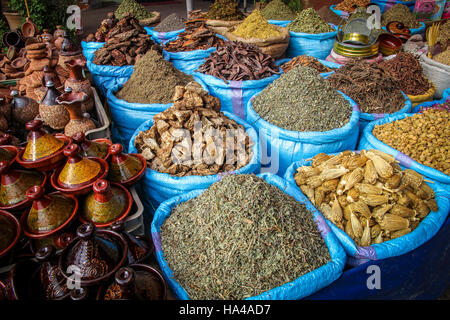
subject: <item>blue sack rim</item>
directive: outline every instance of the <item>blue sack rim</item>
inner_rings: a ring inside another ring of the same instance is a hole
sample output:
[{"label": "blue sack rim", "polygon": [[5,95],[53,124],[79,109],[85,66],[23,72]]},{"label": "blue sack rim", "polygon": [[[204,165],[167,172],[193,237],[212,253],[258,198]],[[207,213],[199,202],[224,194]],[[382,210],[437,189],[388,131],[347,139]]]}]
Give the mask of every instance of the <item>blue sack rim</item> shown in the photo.
[{"label": "blue sack rim", "polygon": [[393,116],[403,114],[410,112],[410,111],[412,107],[412,102],[404,92],[402,92],[403,95],[405,99],[405,103],[403,107],[399,110],[391,114],[387,114],[369,113],[363,113],[362,111],[360,116],[361,120],[370,121],[368,122],[384,118],[388,116]]}]

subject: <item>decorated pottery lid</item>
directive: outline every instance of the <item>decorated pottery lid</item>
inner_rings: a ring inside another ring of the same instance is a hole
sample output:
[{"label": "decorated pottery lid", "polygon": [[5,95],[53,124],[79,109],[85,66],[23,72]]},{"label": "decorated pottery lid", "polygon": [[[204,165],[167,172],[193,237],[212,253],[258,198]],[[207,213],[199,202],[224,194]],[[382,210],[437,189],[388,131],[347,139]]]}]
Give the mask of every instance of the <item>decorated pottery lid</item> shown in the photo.
[{"label": "decorated pottery lid", "polygon": [[49,106],[58,105],[57,101],[56,103],[56,98],[60,96],[61,94],[55,87],[54,82],[50,80],[51,81],[47,81],[45,85],[46,87],[46,92],[44,97],[41,102],[41,104]]},{"label": "decorated pottery lid", "polygon": [[132,204],[132,197],[129,191],[123,186],[114,183],[110,184],[107,180],[99,179],[94,184],[92,188],[94,191],[87,195],[82,204],[81,209],[81,219],[87,221],[94,223],[98,227],[104,227],[110,225],[115,221],[124,219],[130,211]]},{"label": "decorated pottery lid", "polygon": [[106,139],[88,140],[83,132],[77,132],[72,137],[73,141],[80,147],[80,155],[90,157],[106,158],[108,154],[108,148],[112,143],[110,140]]},{"label": "decorated pottery lid", "polygon": [[143,175],[145,171],[146,165],[146,161],[141,155],[135,154],[123,154],[123,146],[120,144],[114,144],[109,147],[110,158],[109,156],[109,164],[110,168],[108,177],[110,181],[120,183],[128,186],[133,184],[137,182]]},{"label": "decorated pottery lid", "polygon": [[62,94],[56,98],[56,102],[59,104],[73,104],[85,102],[88,98],[87,94],[83,92],[73,92],[73,91],[70,87],[66,87],[63,94]]},{"label": "decorated pottery lid", "polygon": [[[13,149],[7,147],[2,145],[1,147],[0,145],[0,161],[10,161],[14,159],[16,157],[17,153],[17,148]],[[5,141],[7,141],[6,139]]]},{"label": "decorated pottery lid", "polygon": [[69,278],[71,274],[66,274],[67,266],[74,266],[79,268],[80,280],[80,285],[85,286],[94,285],[104,280],[114,274],[126,260],[128,250],[125,241],[121,235],[109,230],[96,230],[95,224],[87,223],[78,227],[77,232],[77,236],[62,253],[60,256],[58,265],[65,278]]},{"label": "decorated pottery lid", "polygon": [[60,230],[68,224],[74,217],[78,208],[78,201],[73,195],[64,195],[58,192],[48,194],[44,194],[44,189],[39,186],[32,186],[27,192],[27,198],[33,202],[30,210],[22,215],[24,230],[25,235],[32,238],[40,238],[54,233]]},{"label": "decorated pottery lid", "polygon": [[10,212],[0,210],[0,257],[5,256],[15,245],[19,239],[21,232],[21,227],[19,222],[16,217],[9,213]]},{"label": "decorated pottery lid", "polygon": [[66,30],[64,33],[64,39],[61,45],[61,50],[60,48],[59,54],[63,56],[67,56],[76,55],[81,53],[81,50],[70,37],[68,32]]}]

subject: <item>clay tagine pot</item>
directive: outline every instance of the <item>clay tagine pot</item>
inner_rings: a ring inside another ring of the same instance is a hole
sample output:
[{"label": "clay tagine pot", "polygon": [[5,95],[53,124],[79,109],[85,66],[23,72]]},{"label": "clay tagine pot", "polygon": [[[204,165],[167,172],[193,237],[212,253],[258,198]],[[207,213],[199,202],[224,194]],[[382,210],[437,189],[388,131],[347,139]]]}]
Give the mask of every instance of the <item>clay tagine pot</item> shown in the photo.
[{"label": "clay tagine pot", "polygon": [[42,40],[46,43],[53,44],[54,38],[52,34],[50,33],[49,29],[43,29],[43,31],[41,35]]},{"label": "clay tagine pot", "polygon": [[87,94],[87,101],[83,102],[81,108],[82,112],[91,112],[94,108],[94,103],[93,94],[90,81],[83,76],[83,68],[86,67],[86,60],[77,58],[64,62],[69,71],[69,78],[65,82],[64,86],[72,89],[72,92],[83,92]]},{"label": "clay tagine pot", "polygon": [[109,172],[108,179],[113,182],[120,183],[126,186],[130,186],[134,184],[143,177],[146,167],[146,162],[145,158],[141,155],[137,154],[123,154],[123,146],[120,144],[114,144],[109,147],[109,155],[107,159],[110,168]]},{"label": "clay tagine pot", "polygon": [[89,193],[95,181],[103,178],[107,175],[109,166],[105,160],[94,157],[82,157],[79,153],[79,147],[75,144],[70,144],[64,151],[64,155],[68,158],[64,166],[55,170],[51,177],[51,183],[54,188],[59,191],[79,195]]},{"label": "clay tagine pot", "polygon": [[[15,159],[19,151],[18,147],[2,144],[0,144],[0,161],[11,161]],[[8,137],[4,137],[3,135],[2,139],[3,138],[2,142],[6,142]]]},{"label": "clay tagine pot", "polygon": [[93,223],[80,225],[77,230],[77,236],[62,253],[59,258],[58,266],[65,278],[69,280],[70,274],[66,273],[68,266],[78,267],[80,279],[80,287],[95,285],[105,280],[115,273],[126,261],[127,253],[127,248],[126,243],[122,236],[110,230],[97,230]]},{"label": "clay tagine pot", "polygon": [[96,157],[104,159],[108,156],[108,151],[109,147],[113,143],[108,139],[103,138],[91,140],[87,139],[84,133],[78,132],[72,136],[73,142],[77,144],[80,148],[80,154],[83,156],[92,157]]},{"label": "clay tagine pot", "polygon": [[33,120],[26,124],[26,129],[30,131],[28,142],[25,148],[18,153],[17,161],[22,167],[31,169],[34,168],[41,171],[49,171],[59,166],[64,159],[63,149],[71,143],[71,138],[63,135],[51,135],[42,130],[42,120]]},{"label": "clay tagine pot", "polygon": [[147,265],[141,264],[134,264],[127,267],[120,268],[116,273],[114,278],[114,282],[106,286],[104,285],[99,288],[97,296],[97,300],[165,300],[167,296],[167,285],[161,274],[155,269]]},{"label": "clay tagine pot", "polygon": [[143,262],[154,252],[154,248],[153,241],[144,236],[135,236],[128,233],[125,229],[125,224],[123,220],[121,220],[113,223],[110,228],[114,231],[122,235],[125,239],[127,243],[128,249],[128,264],[134,264]]},{"label": "clay tagine pot", "polygon": [[58,65],[62,67],[65,70],[69,70],[65,62],[74,59],[83,59],[84,57],[81,50],[70,38],[68,33],[64,30],[64,35],[61,41],[59,37],[59,39],[55,40],[55,47],[59,48],[59,54]]},{"label": "clay tagine pot", "polygon": [[24,96],[20,96],[18,90],[11,90],[10,94],[12,98],[11,106],[11,110],[12,114],[11,114],[14,125],[18,128],[22,128],[25,124],[34,119],[39,113],[39,107],[38,103],[34,100],[28,97]]},{"label": "clay tagine pot", "polygon": [[56,98],[56,102],[65,106],[69,114],[70,120],[67,124],[64,129],[64,134],[70,137],[74,135],[75,133],[80,132],[86,133],[87,131],[95,129],[96,127],[94,122],[88,118],[84,117],[82,113],[81,106],[82,103],[87,101],[88,96],[83,92],[72,92],[71,88],[67,87],[65,90],[64,94],[63,94]]},{"label": "clay tagine pot", "polygon": [[47,174],[37,171],[33,171],[10,168],[14,161],[0,161],[0,173],[1,177],[0,194],[0,209],[7,210],[17,210],[22,209],[30,205],[30,202],[26,195],[27,190],[31,187],[35,185],[43,187],[46,183],[47,179]]},{"label": "clay tagine pot", "polygon": [[[10,134],[4,133],[0,133],[0,146],[4,146],[7,145],[15,147],[19,147],[20,145],[20,141],[17,137],[9,135]],[[2,154],[2,151],[0,151],[0,161],[4,158],[2,157],[7,157],[5,158],[6,160],[8,156],[5,156],[5,154]]]},{"label": "clay tagine pot", "polygon": [[95,224],[95,226],[100,228],[109,226],[116,221],[124,219],[129,214],[133,202],[131,194],[126,188],[119,184],[111,183],[104,179],[99,179],[92,185],[93,192],[87,195],[80,206],[81,207],[80,218],[81,222],[85,223],[88,222]]},{"label": "clay tagine pot", "polygon": [[30,249],[33,254],[35,254],[44,247],[49,246],[53,247],[58,255],[64,250],[75,237],[74,232],[71,231],[72,227],[70,226],[52,235],[43,238],[35,239],[31,239],[30,244]]},{"label": "clay tagine pot", "polygon": [[48,81],[46,84],[46,92],[44,97],[39,105],[39,113],[42,120],[50,127],[55,130],[62,130],[67,124],[70,120],[69,114],[64,105],[58,104],[55,99],[62,94],[55,88],[53,81]]},{"label": "clay tagine pot", "polygon": [[[0,210],[0,257],[3,261],[7,254],[10,253],[17,243],[21,234],[21,228],[20,224],[18,220],[15,216],[10,213],[6,211]],[[2,264],[0,262],[0,267]]]},{"label": "clay tagine pot", "polygon": [[30,238],[35,239],[47,237],[56,233],[68,226],[72,221],[76,215],[78,210],[78,201],[75,196],[68,194],[63,194],[59,192],[54,192],[46,195],[43,188],[39,186],[32,186],[27,192],[27,198],[31,201],[33,201],[31,208],[22,214],[21,219],[21,223],[23,227],[24,234]]}]

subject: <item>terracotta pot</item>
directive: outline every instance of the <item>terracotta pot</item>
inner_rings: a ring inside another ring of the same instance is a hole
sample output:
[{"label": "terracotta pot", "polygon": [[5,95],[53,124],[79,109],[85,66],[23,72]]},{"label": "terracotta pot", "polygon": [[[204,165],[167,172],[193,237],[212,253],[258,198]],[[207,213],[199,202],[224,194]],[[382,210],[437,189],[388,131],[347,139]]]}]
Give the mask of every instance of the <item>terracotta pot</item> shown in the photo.
[{"label": "terracotta pot", "polygon": [[82,112],[91,112],[94,108],[94,102],[93,95],[90,80],[83,77],[82,70],[86,65],[86,61],[83,59],[71,59],[71,60],[64,62],[69,71],[69,78],[65,82],[65,87],[70,87],[72,90],[72,92],[83,92],[87,94],[87,101],[82,102]]},{"label": "terracotta pot", "polygon": [[7,20],[10,30],[15,30],[19,29],[22,23],[22,18],[23,18],[21,14],[17,12],[4,12],[3,14]]},{"label": "terracotta pot", "polygon": [[78,132],[72,136],[73,141],[80,147],[80,152],[82,156],[95,157],[104,159],[108,156],[108,152],[109,146],[113,144],[109,139],[99,138],[101,139],[88,140],[83,132]]},{"label": "terracotta pot", "polygon": [[38,27],[34,23],[31,18],[27,17],[26,16],[26,20],[24,24],[22,25],[21,30],[25,38],[28,38],[33,37],[39,33]]},{"label": "terracotta pot", "polygon": [[10,94],[12,98],[11,106],[12,118],[16,127],[21,127],[28,122],[33,120],[39,113],[39,106],[37,102],[30,98],[25,96],[21,96],[17,90],[12,90]]},{"label": "terracotta pot", "polygon": [[58,130],[64,129],[70,119],[69,114],[64,105],[58,104],[55,99],[62,94],[55,88],[53,81],[48,81],[46,84],[46,92],[39,106],[39,113],[42,120],[53,129]]},{"label": "terracotta pot", "polygon": [[18,220],[15,216],[10,213],[6,211],[0,210],[0,258],[4,257],[9,253],[10,253],[17,243],[20,237],[22,229]]},{"label": "terracotta pot", "polygon": [[108,177],[110,181],[122,184],[126,186],[130,186],[134,184],[143,177],[146,167],[146,162],[145,158],[141,155],[137,154],[123,154],[123,146],[120,144],[114,144],[109,147],[109,155],[107,159],[110,169]]},{"label": "terracotta pot", "polygon": [[53,44],[54,38],[54,36],[50,33],[48,29],[43,29],[43,31],[41,35],[42,38],[44,42],[51,44]]}]

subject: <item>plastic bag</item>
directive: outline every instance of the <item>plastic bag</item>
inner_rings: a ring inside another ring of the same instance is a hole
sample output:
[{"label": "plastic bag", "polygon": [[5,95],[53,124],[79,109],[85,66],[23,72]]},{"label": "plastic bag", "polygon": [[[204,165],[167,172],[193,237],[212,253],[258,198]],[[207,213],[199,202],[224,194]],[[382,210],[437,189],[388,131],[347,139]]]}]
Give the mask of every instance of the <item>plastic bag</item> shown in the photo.
[{"label": "plastic bag", "polygon": [[[306,197],[283,179],[275,175],[269,174],[260,174],[258,176],[264,179],[268,183],[277,187],[287,194],[293,197],[300,203],[304,203],[309,211],[313,213],[314,219],[329,250],[331,261],[324,265],[316,269],[301,276],[295,280],[257,295],[248,299],[253,300],[291,300],[300,299],[310,295],[327,286],[339,278],[343,271],[346,259],[345,253],[334,234],[330,230],[323,217],[312,205]],[[189,299],[188,293],[174,278],[173,272],[169,267],[166,261],[162,250],[160,229],[164,222],[170,215],[172,210],[178,203],[187,201],[200,195],[206,189],[193,191],[170,199],[160,205],[155,214],[151,227],[152,238],[155,245],[157,259],[164,276],[177,298],[185,300]]]},{"label": "plastic bag", "polygon": [[338,5],[331,5],[330,8],[330,10],[334,12],[335,14],[339,16],[343,19],[348,19],[350,15],[349,12],[344,11],[336,9],[336,6]]},{"label": "plastic bag", "polygon": [[406,6],[409,8],[410,12],[414,12],[413,11],[415,4],[416,1],[412,1],[392,0],[371,0],[371,4],[375,4],[379,6],[381,10],[381,13],[383,13],[391,8],[395,5],[397,4],[401,4]]},{"label": "plastic bag", "polygon": [[120,66],[102,65],[97,65],[92,62],[92,60],[87,60],[87,67],[91,74],[92,74],[92,78],[96,87],[101,91],[103,95],[106,95],[108,88],[112,88],[119,85],[120,86],[127,82],[133,72],[134,66],[126,66],[118,67]]},{"label": "plastic bag", "polygon": [[83,54],[87,61],[91,61],[94,59],[94,55],[96,50],[101,48],[106,43],[104,42],[89,42],[83,41],[81,42],[82,50]]},{"label": "plastic bag", "polygon": [[275,25],[282,27],[286,27],[291,21],[292,23],[292,20],[268,20],[269,23]]},{"label": "plastic bag", "polygon": [[115,131],[113,131],[113,136],[114,140],[122,141],[125,149],[128,145],[130,139],[135,131],[142,123],[142,122],[153,118],[154,115],[163,111],[172,106],[174,103],[164,104],[151,104],[131,103],[116,97],[115,94],[122,87],[118,85],[108,90],[106,95],[111,116]]},{"label": "plastic bag", "polygon": [[[325,60],[319,59],[317,59],[320,63],[329,68],[333,69],[337,69],[341,67],[342,65],[337,63]],[[292,59],[290,58],[284,58],[286,59],[281,59],[276,61],[276,64],[280,66],[280,67],[285,63],[289,62]],[[335,71],[330,71],[332,72],[327,72],[321,73],[322,78],[323,77],[326,77],[333,73]]]},{"label": "plastic bag", "polygon": [[436,86],[436,91],[434,95],[434,99],[441,99],[445,89],[450,88],[450,66],[445,65],[428,58],[426,54],[422,54],[419,60],[422,66],[424,75]]},{"label": "plastic bag", "polygon": [[[423,220],[415,230],[401,237],[378,244],[362,247],[358,246],[344,231],[340,229],[331,222],[326,220],[331,229],[338,239],[345,250],[348,256],[353,258],[351,260],[353,265],[364,263],[368,260],[379,260],[402,255],[415,249],[423,244],[433,237],[439,230],[445,221],[450,209],[450,202],[447,191],[440,184],[434,183],[427,183],[434,190],[439,210],[436,212],[430,212],[427,217]],[[292,164],[288,169],[284,177],[287,181],[296,187],[299,192],[302,192],[297,186],[294,179],[294,175],[298,167],[305,165],[310,165],[311,161],[302,160]],[[363,148],[367,150],[371,148]]]},{"label": "plastic bag", "polygon": [[280,175],[284,174],[285,170],[295,161],[312,156],[322,152],[327,153],[331,153],[351,149],[355,149],[358,141],[360,112],[358,107],[354,101],[342,93],[338,91],[349,101],[353,109],[349,122],[342,127],[324,132],[299,132],[286,130],[271,124],[259,116],[252,107],[253,96],[247,106],[247,122],[254,126],[260,136],[262,156],[261,158],[262,168],[265,172],[278,173]]},{"label": "plastic bag", "polygon": [[[290,58],[296,57],[305,54],[320,59],[326,59],[330,53],[333,48],[337,31],[329,32],[327,33],[313,34],[294,32],[290,31],[290,39],[289,46],[286,52],[286,56]],[[334,25],[329,24],[334,28]]]},{"label": "plastic bag", "polygon": [[163,51],[169,58],[172,63],[173,63],[174,67],[183,72],[187,74],[192,74],[200,65],[204,63],[205,58],[206,58],[217,49],[215,47],[211,47],[206,50],[198,50],[182,52],[171,52],[164,50]]},{"label": "plastic bag", "polygon": [[[145,191],[146,197],[145,199],[147,203],[151,203],[154,208],[158,207],[160,203],[170,198],[193,190],[206,188],[218,180],[227,173],[221,173],[216,175],[202,176],[191,175],[193,176],[179,177],[173,176],[166,173],[162,173],[147,168],[144,178],[142,180],[142,189]],[[254,143],[252,150],[253,154],[249,164],[239,169],[239,173],[259,173],[260,167],[259,155],[260,151],[258,138],[255,129],[241,119],[227,112],[224,112],[225,116],[235,121],[239,124],[243,125],[250,138]],[[138,153],[134,143],[135,139],[139,132],[148,130],[153,125],[153,120],[147,120],[136,129],[130,140],[128,150],[129,153]]]},{"label": "plastic bag", "polygon": [[162,44],[168,41],[171,41],[176,39],[180,33],[184,32],[185,31],[184,27],[183,29],[167,32],[161,32],[153,31],[154,27],[144,27],[145,31],[146,29],[147,34],[151,35],[153,41],[154,41],[159,44]]},{"label": "plastic bag", "polygon": [[372,133],[373,130],[376,125],[380,125],[413,116],[410,112],[405,114],[395,115],[374,121],[368,124],[365,128],[363,132],[358,146],[358,150],[367,149],[377,149],[394,156],[399,161],[401,165],[407,168],[412,169],[425,176],[431,179],[442,183],[447,184],[446,188],[450,188],[450,177],[442,172],[433,168],[421,164],[406,155],[382,142],[375,137]]}]

